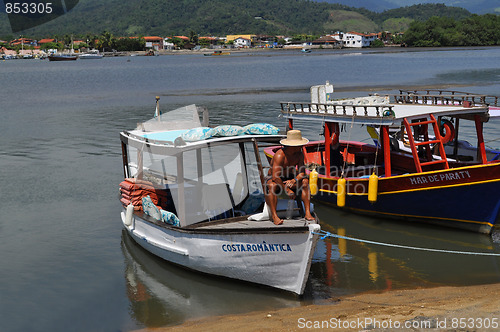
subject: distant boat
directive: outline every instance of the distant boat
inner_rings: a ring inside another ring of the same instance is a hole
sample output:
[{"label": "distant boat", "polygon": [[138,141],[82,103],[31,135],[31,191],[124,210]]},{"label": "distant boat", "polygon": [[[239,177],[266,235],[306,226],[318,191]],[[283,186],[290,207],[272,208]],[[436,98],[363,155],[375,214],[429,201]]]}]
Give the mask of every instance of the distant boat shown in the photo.
[{"label": "distant boat", "polygon": [[103,55],[97,50],[92,50],[88,52],[80,55],[79,56],[80,59],[102,59],[103,57]]},{"label": "distant boat", "polygon": [[303,53],[311,53],[311,49],[309,48],[302,48],[301,51]]},{"label": "distant boat", "polygon": [[70,61],[77,60],[77,56],[72,54],[52,54],[48,56],[49,61]]},{"label": "distant boat", "polygon": [[152,50],[149,50],[148,52],[143,55],[148,56],[157,56],[160,55],[156,52]]},{"label": "distant boat", "polygon": [[214,53],[204,53],[204,56],[211,56],[226,55],[230,55],[230,52],[216,51],[212,52]]}]

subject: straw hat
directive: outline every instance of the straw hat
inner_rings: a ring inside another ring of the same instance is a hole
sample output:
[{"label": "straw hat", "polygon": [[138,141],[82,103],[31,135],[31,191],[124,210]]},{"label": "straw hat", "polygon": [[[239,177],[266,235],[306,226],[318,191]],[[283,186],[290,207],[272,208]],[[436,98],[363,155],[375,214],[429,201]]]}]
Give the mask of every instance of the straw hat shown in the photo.
[{"label": "straw hat", "polygon": [[287,138],[280,141],[281,144],[287,146],[301,146],[306,144],[310,141],[309,140],[305,138],[303,138],[300,130],[289,130],[287,133]]}]

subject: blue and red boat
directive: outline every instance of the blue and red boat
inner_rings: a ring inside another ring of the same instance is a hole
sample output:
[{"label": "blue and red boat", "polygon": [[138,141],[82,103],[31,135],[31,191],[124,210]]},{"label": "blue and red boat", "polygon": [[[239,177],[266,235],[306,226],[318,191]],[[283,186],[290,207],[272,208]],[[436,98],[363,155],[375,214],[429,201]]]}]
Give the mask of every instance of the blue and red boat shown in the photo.
[{"label": "blue and red boat", "polygon": [[[433,223],[489,234],[497,223],[500,207],[500,168],[499,153],[486,148],[483,133],[484,123],[489,120],[490,112],[498,102],[498,98],[475,94],[445,91],[420,93],[403,91],[395,95],[375,96],[338,100],[332,100],[333,86],[328,84],[311,87],[312,102],[301,103],[293,102],[280,103],[282,115],[288,119],[288,129],[294,128],[294,122],[323,128],[325,139],[309,143],[304,148],[305,162],[315,169],[310,179],[311,185],[318,188],[315,199],[355,213]],[[366,127],[373,139],[373,144],[349,140],[340,140],[342,127],[353,127],[358,125]],[[465,135],[475,133],[474,145],[468,144],[468,149],[463,149],[463,140],[459,140],[459,133]],[[270,160],[278,147],[268,147],[265,152]],[[465,126],[475,129],[463,133],[458,129]]]}]

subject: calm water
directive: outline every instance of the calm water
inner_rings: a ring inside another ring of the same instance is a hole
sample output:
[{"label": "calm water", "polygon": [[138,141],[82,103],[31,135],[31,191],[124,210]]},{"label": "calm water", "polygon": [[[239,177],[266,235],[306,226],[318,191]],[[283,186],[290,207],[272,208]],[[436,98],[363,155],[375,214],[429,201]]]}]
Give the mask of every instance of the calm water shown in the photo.
[{"label": "calm water", "polygon": [[[308,101],[308,87],[328,80],[337,87],[339,97],[364,95],[375,90],[390,91],[400,86],[437,86],[500,95],[500,48],[407,50],[316,52],[305,56],[292,52],[245,54],[223,57],[204,57],[200,55],[175,55],[155,57],[106,58],[102,60],[57,63],[35,60],[0,61],[0,117],[0,180],[1,185],[0,216],[0,331],[124,331],[147,326],[175,325],[193,317],[239,313],[316,303],[341,295],[365,291],[443,285],[463,285],[500,282],[500,258],[422,252],[328,239],[319,242],[305,294],[301,299],[269,289],[200,275],[174,267],[144,252],[122,232],[117,187],[122,178],[119,139],[119,130],[133,128],[137,122],[150,118],[154,109],[154,96],[159,95],[162,110],[193,103],[208,106],[212,124],[230,123],[237,124],[266,121],[284,128],[283,120],[278,117],[279,101]],[[500,253],[500,240],[497,232],[492,237],[447,229],[349,215],[326,206],[316,205],[323,229],[369,240],[440,249]],[[309,129],[305,134],[311,139],[319,139],[317,130]],[[493,138],[499,138],[498,130],[488,129]],[[490,128],[500,123],[491,120]]]}]

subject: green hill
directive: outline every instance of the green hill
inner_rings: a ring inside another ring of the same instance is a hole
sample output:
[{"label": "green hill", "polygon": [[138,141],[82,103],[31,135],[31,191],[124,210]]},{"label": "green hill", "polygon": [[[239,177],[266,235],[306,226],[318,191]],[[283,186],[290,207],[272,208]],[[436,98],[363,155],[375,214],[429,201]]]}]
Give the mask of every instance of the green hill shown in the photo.
[{"label": "green hill", "polygon": [[[409,21],[414,19],[411,7],[402,13],[396,10],[377,13],[362,9],[356,9],[344,5],[315,2],[306,0],[182,0],[80,0],[77,6],[68,13],[54,20],[37,27],[23,31],[22,34],[34,37],[60,36],[70,34],[78,35],[97,34],[108,31],[117,36],[158,35],[188,35],[192,30],[199,35],[220,35],[244,33],[261,34],[318,34],[329,33],[339,30],[345,31],[376,32],[385,27],[384,22],[396,18],[396,22],[392,21],[388,26],[392,27],[407,26]],[[437,9],[431,6],[429,10],[418,10],[422,15],[417,19],[426,19],[433,15],[453,16],[458,9],[442,5]],[[6,14],[0,14],[0,37],[12,36]],[[460,9],[462,15],[470,15],[470,13]],[[437,5],[418,5],[424,7]]]}]

